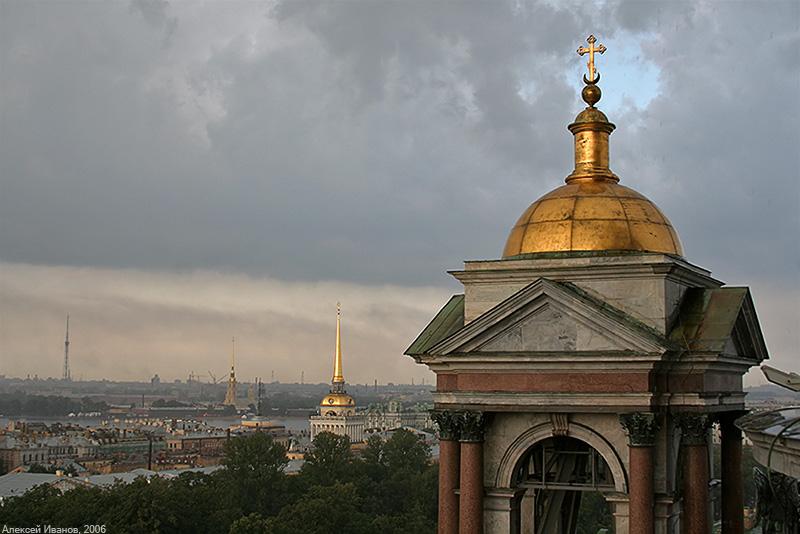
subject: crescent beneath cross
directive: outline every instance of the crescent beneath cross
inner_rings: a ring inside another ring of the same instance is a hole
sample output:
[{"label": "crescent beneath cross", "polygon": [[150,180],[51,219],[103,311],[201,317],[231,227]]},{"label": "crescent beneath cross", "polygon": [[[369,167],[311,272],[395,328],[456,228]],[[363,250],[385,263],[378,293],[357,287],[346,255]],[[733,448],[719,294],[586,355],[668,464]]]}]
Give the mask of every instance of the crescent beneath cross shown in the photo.
[{"label": "crescent beneath cross", "polygon": [[591,81],[589,81],[584,73],[583,77],[583,81],[588,85],[596,85],[600,80],[600,74],[598,71],[596,74],[596,78]]}]

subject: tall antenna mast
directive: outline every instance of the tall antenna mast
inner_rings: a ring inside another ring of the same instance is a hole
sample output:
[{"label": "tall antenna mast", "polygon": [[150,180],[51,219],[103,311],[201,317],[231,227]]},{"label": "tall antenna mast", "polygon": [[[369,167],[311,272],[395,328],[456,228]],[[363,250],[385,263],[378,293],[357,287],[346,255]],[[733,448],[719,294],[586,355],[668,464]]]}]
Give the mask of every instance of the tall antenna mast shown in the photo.
[{"label": "tall antenna mast", "polygon": [[66,329],[65,348],[64,363],[62,377],[63,381],[67,381],[71,380],[71,376],[70,376],[68,355],[69,353],[69,317],[67,314],[66,323]]}]

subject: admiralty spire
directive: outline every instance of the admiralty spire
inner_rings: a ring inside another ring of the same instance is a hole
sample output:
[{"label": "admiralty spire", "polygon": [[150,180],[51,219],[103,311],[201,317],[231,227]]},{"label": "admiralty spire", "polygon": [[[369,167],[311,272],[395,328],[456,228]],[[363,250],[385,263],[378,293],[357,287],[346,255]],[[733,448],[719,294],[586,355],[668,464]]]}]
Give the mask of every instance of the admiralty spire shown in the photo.
[{"label": "admiralty spire", "polygon": [[337,302],[336,334],[335,341],[333,375],[329,392],[321,401],[318,410],[318,415],[310,417],[310,435],[312,439],[321,432],[330,432],[348,437],[351,442],[360,442],[363,438],[363,434],[365,426],[365,416],[356,414],[356,405],[354,399],[346,393],[342,361],[341,336],[341,303]]}]

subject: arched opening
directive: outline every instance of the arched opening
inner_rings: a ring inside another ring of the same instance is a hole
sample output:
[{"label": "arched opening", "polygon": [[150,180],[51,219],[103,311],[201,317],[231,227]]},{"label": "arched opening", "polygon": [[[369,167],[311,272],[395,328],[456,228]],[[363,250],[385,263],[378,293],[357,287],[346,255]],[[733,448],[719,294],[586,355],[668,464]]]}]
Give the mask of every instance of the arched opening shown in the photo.
[{"label": "arched opening", "polygon": [[[598,505],[597,493],[615,492],[615,480],[611,469],[601,454],[585,442],[569,436],[553,436],[534,443],[521,457],[515,466],[512,486],[520,490],[517,498],[514,531],[524,534],[575,534],[581,532],[580,524],[586,522],[586,507]],[[602,498],[599,504],[607,509],[607,505]],[[584,516],[581,520],[582,501],[584,506]]]}]

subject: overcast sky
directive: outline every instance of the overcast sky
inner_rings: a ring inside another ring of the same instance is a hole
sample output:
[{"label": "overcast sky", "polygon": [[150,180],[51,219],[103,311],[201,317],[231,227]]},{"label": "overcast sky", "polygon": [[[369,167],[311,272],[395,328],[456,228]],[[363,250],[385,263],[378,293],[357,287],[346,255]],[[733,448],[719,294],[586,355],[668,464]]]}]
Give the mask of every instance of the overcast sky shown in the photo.
[{"label": "overcast sky", "polygon": [[800,3],[796,1],[640,2],[304,2],[1,1],[0,6],[0,375],[61,377],[66,315],[70,315],[70,359],[73,378],[125,380],[184,379],[190,374],[225,376],[235,335],[238,377],[320,382],[331,378],[337,301],[341,301],[344,377],[351,383],[430,381],[433,375],[401,353],[460,285],[445,272],[463,267],[463,260],[499,258],[512,225],[531,202],[560,185],[573,168],[573,138],[566,128],[583,106],[579,96],[586,60],[575,53],[591,32],[609,50],[597,60],[604,97],[598,105],[618,127],[611,138],[611,167],[624,184],[648,196],[667,214],[682,239],[687,259],[730,285],[750,285],[774,366],[800,372],[800,141]]}]

